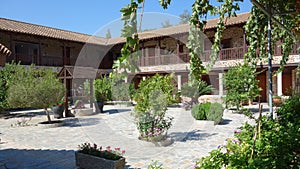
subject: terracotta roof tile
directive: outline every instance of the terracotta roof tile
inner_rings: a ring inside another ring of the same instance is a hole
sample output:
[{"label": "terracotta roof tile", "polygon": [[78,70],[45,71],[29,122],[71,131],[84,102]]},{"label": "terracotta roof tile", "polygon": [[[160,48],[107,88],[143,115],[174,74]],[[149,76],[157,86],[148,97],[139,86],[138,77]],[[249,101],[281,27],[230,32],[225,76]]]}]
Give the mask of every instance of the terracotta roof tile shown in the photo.
[{"label": "terracotta roof tile", "polygon": [[[12,20],[3,18],[0,18],[0,30],[10,31],[14,32],[23,33],[34,35],[42,36],[59,39],[74,41],[78,42],[82,42],[84,43],[88,41],[91,36],[91,35],[84,34],[58,29],[44,26],[33,24],[17,21]],[[97,37],[96,36],[97,40],[96,42],[94,37],[93,39],[93,43],[101,44],[105,44],[107,40],[105,38]]]},{"label": "terracotta roof tile", "polygon": [[[162,28],[144,32],[139,33],[140,40],[141,39],[146,39],[159,37],[163,36],[167,36],[179,34],[186,33],[188,32],[190,27],[189,24],[181,24],[183,25],[178,25],[165,28]],[[237,14],[237,17],[232,17],[226,21],[226,26],[227,26],[244,23],[247,21],[250,14],[248,11],[247,13]],[[220,20],[217,18],[215,19],[207,20],[207,23],[205,29],[207,30],[211,29],[216,28],[217,24],[217,22]],[[117,38],[113,38],[108,40],[108,44],[122,43],[125,42],[125,38],[119,37]]]},{"label": "terracotta roof tile", "polygon": [[[42,36],[54,38],[79,42],[85,43],[88,42],[93,44],[106,45],[112,45],[125,42],[125,38],[121,37],[108,39],[100,37],[79,33],[58,29],[39,25],[22,22],[1,18],[0,19],[0,30],[4,30],[9,31],[29,34]],[[179,34],[186,33],[189,31],[189,24],[181,24],[183,25],[178,25],[166,28],[162,28],[150,31],[140,33],[139,36],[141,40],[146,39]],[[237,17],[232,17],[226,21],[227,26],[236,24],[245,23],[247,20],[250,14],[248,11],[247,13],[237,14]],[[207,24],[205,29],[211,29],[215,28],[219,19],[210,19],[212,20],[207,20]]]}]

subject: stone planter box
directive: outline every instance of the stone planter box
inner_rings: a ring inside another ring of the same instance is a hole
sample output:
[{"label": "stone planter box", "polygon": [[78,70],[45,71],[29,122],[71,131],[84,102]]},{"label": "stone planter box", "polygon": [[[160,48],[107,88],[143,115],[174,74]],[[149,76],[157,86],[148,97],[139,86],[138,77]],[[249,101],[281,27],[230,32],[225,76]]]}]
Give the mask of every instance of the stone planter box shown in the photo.
[{"label": "stone planter box", "polygon": [[122,158],[118,160],[109,160],[102,158],[86,154],[81,153],[79,152],[75,152],[76,165],[78,168],[91,169],[125,169],[125,158]]},{"label": "stone planter box", "polygon": [[72,110],[75,112],[72,112],[76,115],[74,116],[88,116],[96,114],[95,113],[93,110],[93,108],[84,108],[80,109],[76,109]]}]

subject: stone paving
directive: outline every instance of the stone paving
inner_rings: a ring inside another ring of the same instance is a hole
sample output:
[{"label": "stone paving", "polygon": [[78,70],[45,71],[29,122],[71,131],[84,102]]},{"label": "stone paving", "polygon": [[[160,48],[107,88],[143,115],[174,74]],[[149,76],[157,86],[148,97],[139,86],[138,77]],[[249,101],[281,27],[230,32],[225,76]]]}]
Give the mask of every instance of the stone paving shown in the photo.
[{"label": "stone paving", "polygon": [[[173,144],[166,147],[157,147],[153,143],[142,141],[137,139],[138,133],[131,114],[133,107],[105,105],[104,109],[106,113],[89,116],[83,116],[72,118],[60,119],[64,121],[64,126],[53,128],[45,128],[40,125],[36,125],[38,122],[45,121],[46,117],[41,110],[31,110],[11,113],[17,116],[6,119],[0,119],[0,169],[25,168],[36,168],[40,169],[44,168],[69,169],[75,169],[75,157],[74,153],[77,149],[78,145],[85,142],[93,142],[103,146],[119,147],[127,151],[125,155],[127,164],[127,168],[146,168],[153,161],[157,160],[162,163],[164,168],[193,168],[196,160],[200,157],[206,156],[210,151],[217,148],[217,146],[225,143],[226,138],[233,136],[233,131],[249,119],[242,114],[234,113],[229,110],[225,111],[222,124],[214,126],[211,122],[194,120],[190,112],[183,109],[174,107],[168,108],[167,115],[174,117],[173,125],[169,131],[169,136],[174,140]],[[28,122],[28,126],[20,127],[13,126],[19,120],[28,120],[31,116],[31,120]]]}]

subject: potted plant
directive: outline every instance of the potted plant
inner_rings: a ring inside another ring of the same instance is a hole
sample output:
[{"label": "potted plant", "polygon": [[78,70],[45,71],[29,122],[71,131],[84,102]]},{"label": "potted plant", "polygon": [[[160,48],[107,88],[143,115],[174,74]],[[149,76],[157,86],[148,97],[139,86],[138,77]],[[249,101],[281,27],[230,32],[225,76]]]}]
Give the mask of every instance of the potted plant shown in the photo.
[{"label": "potted plant", "polygon": [[59,118],[63,118],[64,107],[63,103],[64,105],[64,96],[56,105],[52,107],[53,115],[54,113],[54,118],[58,118],[59,120]]},{"label": "potted plant", "polygon": [[122,150],[119,148],[111,149],[110,145],[104,150],[103,151],[102,147],[103,146],[99,147],[95,144],[91,145],[90,143],[85,143],[81,145],[79,145],[79,150],[75,152],[75,154],[76,166],[80,168],[91,169],[125,169],[125,158],[122,156],[125,154],[125,150],[120,151]]},{"label": "potted plant", "polygon": [[110,100],[111,100],[111,83],[107,78],[103,77],[100,79],[96,79],[94,82],[94,92],[95,104],[96,112],[101,112],[102,114],[105,101]]},{"label": "potted plant", "polygon": [[273,100],[274,106],[278,106],[282,103],[282,99],[281,96],[275,95],[273,95],[272,99],[273,97]]}]

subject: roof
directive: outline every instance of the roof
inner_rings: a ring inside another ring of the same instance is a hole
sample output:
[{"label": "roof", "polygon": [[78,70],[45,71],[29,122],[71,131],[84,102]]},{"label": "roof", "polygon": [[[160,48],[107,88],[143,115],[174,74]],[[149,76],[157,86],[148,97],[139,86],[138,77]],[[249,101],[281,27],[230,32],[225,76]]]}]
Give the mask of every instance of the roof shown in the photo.
[{"label": "roof", "polygon": [[[93,44],[106,45],[112,45],[125,42],[125,38],[121,37],[108,39],[100,37],[64,30],[33,24],[2,18],[0,18],[0,30],[10,31],[15,32],[41,36],[59,39],[72,41],[85,43],[88,42]],[[189,32],[189,24],[181,24],[183,25],[178,25],[170,27],[157,29],[155,30],[138,33],[141,40],[146,39],[173,35],[185,33]],[[247,13],[237,14],[237,17],[232,17],[226,21],[226,26],[244,23],[246,22],[250,14],[248,11]],[[216,27],[219,19],[213,19],[207,20],[207,23],[205,29],[212,29]]]},{"label": "roof", "polygon": [[[3,18],[0,18],[0,30],[10,31],[20,33],[24,33],[34,35],[43,36],[58,39],[67,40],[86,43],[89,39],[91,35],[84,34],[60,29],[43,26],[34,24],[17,21]],[[93,44],[94,43],[102,44],[106,42],[105,38],[98,37],[94,37],[97,38],[97,41],[93,40]]]},{"label": "roof", "polygon": [[[144,39],[154,38],[158,37],[175,35],[189,32],[190,25],[188,24],[182,24],[180,25],[172,26],[170,27],[157,29],[149,31],[139,33],[139,38],[143,40]],[[226,26],[230,26],[245,23],[250,15],[249,11],[245,13],[239,14],[238,13],[236,17],[232,17],[226,20]],[[219,18],[215,18],[217,19],[213,19],[207,20],[207,22],[205,28],[205,30],[213,29],[216,28]],[[120,38],[115,38],[109,39],[107,44],[113,44],[125,42],[125,38],[119,37]]]},{"label": "roof", "polygon": [[11,51],[6,47],[0,43],[0,56],[2,54],[6,55],[10,55],[11,53]]}]

